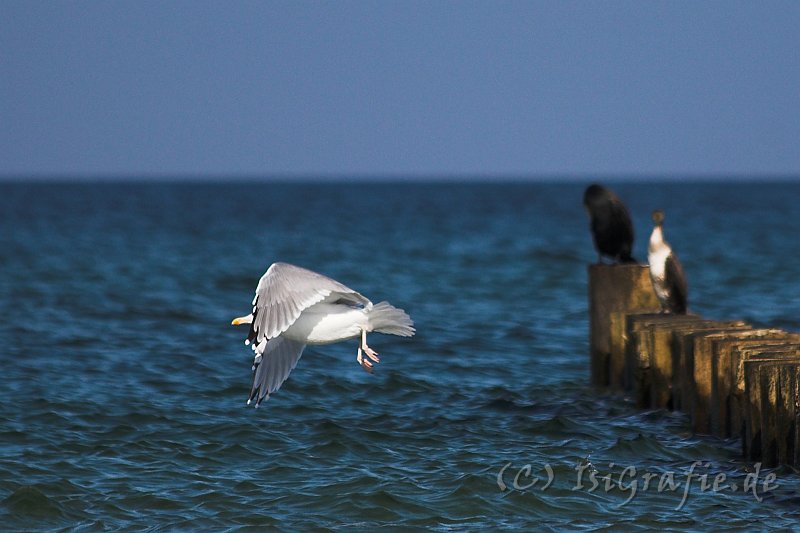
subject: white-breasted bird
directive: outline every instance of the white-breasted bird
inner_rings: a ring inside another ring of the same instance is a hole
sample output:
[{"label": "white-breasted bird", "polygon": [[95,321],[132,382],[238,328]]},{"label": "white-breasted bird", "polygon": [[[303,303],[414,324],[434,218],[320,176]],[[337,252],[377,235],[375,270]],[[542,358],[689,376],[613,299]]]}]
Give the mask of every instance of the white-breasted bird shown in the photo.
[{"label": "white-breasted bird", "polygon": [[679,314],[686,314],[688,292],[686,278],[680,261],[670,246],[664,239],[663,231],[664,213],[660,210],[655,210],[651,216],[655,225],[650,237],[648,249],[648,261],[650,269],[650,274],[654,289],[664,312]]},{"label": "white-breasted bird", "polygon": [[232,325],[251,324],[245,344],[251,346],[255,354],[252,370],[254,374],[248,404],[255,400],[257,408],[263,400],[279,389],[299,360],[306,345],[323,345],[360,337],[356,359],[367,372],[373,372],[373,363],[380,362],[378,354],[366,344],[366,335],[371,331],[407,337],[413,336],[415,332],[412,321],[408,314],[386,302],[375,304],[359,293],[328,277],[294,265],[279,262],[271,265],[259,281],[253,301],[252,313],[232,320]]}]

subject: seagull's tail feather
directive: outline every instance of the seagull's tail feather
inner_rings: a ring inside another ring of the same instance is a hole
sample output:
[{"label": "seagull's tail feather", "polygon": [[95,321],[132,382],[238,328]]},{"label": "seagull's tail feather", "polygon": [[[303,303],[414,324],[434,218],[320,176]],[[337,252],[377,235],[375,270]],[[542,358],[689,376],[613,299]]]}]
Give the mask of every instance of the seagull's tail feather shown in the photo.
[{"label": "seagull's tail feather", "polygon": [[368,319],[373,331],[382,333],[408,337],[413,336],[415,332],[413,325],[413,321],[406,312],[393,306],[387,302],[383,301],[373,306],[368,313]]}]

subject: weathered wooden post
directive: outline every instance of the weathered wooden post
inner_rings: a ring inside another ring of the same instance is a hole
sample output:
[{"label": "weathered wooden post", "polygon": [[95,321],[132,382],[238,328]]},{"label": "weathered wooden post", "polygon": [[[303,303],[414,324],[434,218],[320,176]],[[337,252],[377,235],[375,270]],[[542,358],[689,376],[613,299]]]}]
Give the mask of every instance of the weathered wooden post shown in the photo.
[{"label": "weathered wooden post", "polygon": [[712,365],[711,410],[711,430],[713,434],[724,437],[739,436],[741,432],[741,416],[737,413],[735,418],[733,412],[738,406],[734,393],[738,370],[738,362],[734,361],[733,351],[737,348],[777,345],[793,342],[800,343],[800,335],[790,333],[776,329],[754,329],[746,330],[730,331],[708,335],[704,338],[704,342],[711,343]]},{"label": "weathered wooden post", "polygon": [[[792,360],[800,355],[800,344],[795,344],[791,342],[771,341],[764,341],[756,345],[734,346],[731,352],[732,368],[734,372],[732,383],[731,400],[731,424],[734,429],[738,427],[743,439],[743,447],[746,457],[750,456],[747,450],[751,449],[751,443],[754,431],[760,431],[760,407],[753,403],[754,398],[759,398],[759,381],[753,381],[753,372],[757,371],[760,364],[770,361]],[[757,407],[759,408],[758,413],[751,410]],[[760,451],[760,439],[757,444]],[[748,379],[751,380],[748,387]]]},{"label": "weathered wooden post", "polygon": [[753,328],[740,321],[728,323],[716,330],[709,330],[692,337],[693,344],[692,353],[693,374],[692,415],[693,429],[699,433],[711,433],[711,414],[715,407],[712,403],[712,383],[714,379],[715,371],[713,364],[712,350],[713,344],[711,340],[716,335],[736,331],[749,330]]},{"label": "weathered wooden post", "polygon": [[674,402],[677,408],[688,414],[692,413],[694,401],[694,372],[693,357],[694,339],[695,331],[684,331],[676,332],[674,336],[674,341],[676,353],[676,365],[673,376],[673,386],[679,394],[676,398]]},{"label": "weathered wooden post", "polygon": [[765,450],[775,438],[771,431],[774,426],[769,399],[770,381],[773,377],[768,373],[764,373],[768,366],[789,362],[797,361],[800,356],[800,349],[796,346],[788,345],[786,346],[770,346],[757,348],[749,347],[735,350],[741,363],[740,376],[741,381],[737,385],[744,391],[738,403],[740,408],[732,412],[740,411],[744,427],[742,445],[745,458],[755,461],[764,459],[767,466],[772,460],[772,448]]},{"label": "weathered wooden post", "polygon": [[588,266],[589,289],[591,383],[597,386],[609,386],[618,390],[624,386],[625,358],[625,340],[626,314],[654,312],[660,311],[660,305],[653,289],[649,274],[649,267],[645,265],[631,264],[612,265],[595,264]]},{"label": "weathered wooden post", "polygon": [[797,375],[800,370],[800,360],[795,359],[786,361],[766,361],[758,367],[761,392],[761,460],[764,466],[771,467],[781,464],[794,465],[796,449],[797,383]]},{"label": "weathered wooden post", "polygon": [[692,422],[693,430],[700,433],[708,433],[708,403],[710,399],[710,377],[705,364],[705,356],[700,341],[705,336],[718,332],[733,330],[749,329],[749,326],[740,321],[711,322],[695,330],[680,331],[675,333],[675,349],[678,353],[677,359],[679,368],[680,392],[680,409],[690,415]]},{"label": "weathered wooden post", "polygon": [[[625,389],[634,391],[637,407],[666,407],[670,400],[660,401],[664,394],[669,395],[673,365],[672,356],[672,329],[689,324],[694,324],[703,319],[695,315],[643,314],[628,315],[626,322],[626,353]],[[660,393],[654,393],[657,388]]]},{"label": "weathered wooden post", "polygon": [[707,322],[696,316],[691,317],[676,315],[672,315],[669,320],[654,324],[646,332],[651,338],[653,349],[650,354],[650,361],[651,387],[649,397],[649,407],[664,408],[672,407],[672,391],[674,360],[674,346],[673,339],[675,330],[696,330]]},{"label": "weathered wooden post", "polygon": [[[718,321],[703,319],[679,325],[671,329],[671,350],[672,370],[667,374],[670,380],[668,384],[670,387],[669,404],[657,405],[664,407],[670,407],[675,410],[690,410],[690,406],[683,407],[682,402],[683,389],[694,389],[688,385],[684,385],[687,374],[684,370],[683,365],[686,358],[684,343],[685,337],[692,334],[718,331],[722,328],[730,328],[745,327],[741,321]],[[659,400],[663,402],[667,400],[664,396]]]},{"label": "weathered wooden post", "polygon": [[797,418],[799,409],[798,404],[798,374],[800,374],[800,358],[795,360],[779,364],[778,369],[777,383],[779,388],[775,406],[775,437],[777,457],[777,463],[796,467],[797,441]]}]

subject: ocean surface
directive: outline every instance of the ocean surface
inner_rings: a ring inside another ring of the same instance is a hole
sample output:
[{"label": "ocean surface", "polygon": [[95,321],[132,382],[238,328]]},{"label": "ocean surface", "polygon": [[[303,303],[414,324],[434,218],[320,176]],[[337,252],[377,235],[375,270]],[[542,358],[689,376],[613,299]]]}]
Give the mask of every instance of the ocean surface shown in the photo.
[{"label": "ocean surface", "polygon": [[[739,442],[692,435],[685,415],[664,410],[638,411],[627,398],[605,394],[589,387],[586,266],[596,260],[581,199],[585,184],[427,184],[398,182],[301,184],[209,183],[119,184],[0,184],[0,530],[185,530],[245,531],[330,529],[463,531],[468,530],[706,530],[800,527],[800,475],[785,468],[766,470],[740,459]],[[636,228],[635,257],[644,262],[652,208],[666,210],[666,236],[680,256],[690,282],[690,310],[711,318],[732,319],[800,331],[800,183],[611,183],[632,211]],[[248,313],[258,279],[274,260],[294,263],[329,275],[377,301],[387,300],[411,314],[419,333],[411,339],[373,334],[368,338],[383,360],[369,376],[356,362],[356,341],[308,349],[284,386],[257,410],[245,405],[251,381],[252,352],[243,343],[247,330],[230,326],[231,318]],[[727,482],[714,489],[708,486],[721,474]]]}]

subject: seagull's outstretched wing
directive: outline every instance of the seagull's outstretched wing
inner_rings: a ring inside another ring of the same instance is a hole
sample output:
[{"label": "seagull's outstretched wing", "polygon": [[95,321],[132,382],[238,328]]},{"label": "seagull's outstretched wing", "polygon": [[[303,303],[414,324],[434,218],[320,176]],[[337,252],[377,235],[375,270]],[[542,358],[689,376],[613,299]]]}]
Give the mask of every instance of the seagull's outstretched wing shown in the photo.
[{"label": "seagull's outstretched wing", "polygon": [[294,368],[302,355],[305,345],[282,337],[278,337],[267,341],[262,353],[257,353],[253,367],[253,382],[247,404],[249,404],[255,399],[257,408],[264,399],[268,398],[270,394],[278,390]]},{"label": "seagull's outstretched wing", "polygon": [[354,305],[370,306],[371,302],[359,293],[332,279],[309,270],[286,263],[274,263],[260,279],[253,302],[253,316],[248,341],[258,345],[265,339],[273,339],[289,328],[305,309],[330,297]]}]

